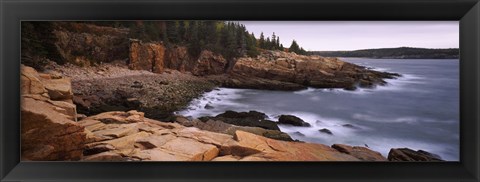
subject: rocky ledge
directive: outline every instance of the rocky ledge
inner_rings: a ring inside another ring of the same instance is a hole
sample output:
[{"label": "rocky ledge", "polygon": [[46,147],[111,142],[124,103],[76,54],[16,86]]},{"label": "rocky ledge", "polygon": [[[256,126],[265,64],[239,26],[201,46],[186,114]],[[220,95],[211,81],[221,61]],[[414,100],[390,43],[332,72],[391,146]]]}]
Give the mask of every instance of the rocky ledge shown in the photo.
[{"label": "rocky ledge", "polygon": [[[72,104],[73,93],[69,78],[36,72],[33,68],[21,66],[21,88],[22,92],[21,123],[22,160],[32,160],[36,161],[53,160],[108,161],[271,161],[383,161],[387,160],[377,152],[364,147],[356,147],[337,144],[331,147],[319,144],[271,139],[276,135],[280,136],[282,133],[274,128],[267,129],[259,127],[245,126],[236,126],[218,120],[194,121],[179,117],[176,123],[167,123],[145,117],[144,113],[133,110],[125,112],[121,111],[106,112],[86,117],[77,115],[76,110],[76,105]],[[238,118],[246,114],[223,114],[219,118]],[[253,113],[255,117],[264,117],[257,113]]]},{"label": "rocky ledge", "polygon": [[232,70],[229,70],[228,75],[214,76],[209,76],[209,79],[216,83],[226,87],[239,88],[250,88],[276,90],[299,90],[307,87],[322,88],[341,88],[349,90],[354,90],[358,87],[371,88],[377,85],[383,85],[387,82],[383,79],[392,79],[400,76],[399,74],[393,73],[374,71],[361,66],[342,61],[337,58],[333,58],[317,56],[308,56],[280,51],[263,51],[257,58],[244,57],[237,60]]},{"label": "rocky ledge", "polygon": [[218,85],[225,87],[277,90],[299,90],[307,87],[324,88],[343,88],[349,90],[354,90],[358,87],[364,87],[369,88],[379,85],[387,84],[383,79],[392,79],[401,75],[393,73],[374,71],[361,66],[342,61],[337,58],[331,58],[327,57],[298,55],[294,53],[281,51],[272,51],[262,50],[259,56],[254,58],[248,57],[243,57],[232,60],[226,60],[221,56],[207,50],[202,51],[197,58],[191,57],[186,47],[178,46],[171,48],[167,48],[161,43],[152,42],[147,44],[137,40],[131,40],[129,52],[129,68],[135,70],[145,70],[157,73],[163,73],[165,69],[173,69],[182,72],[188,72],[194,75],[203,77]]}]

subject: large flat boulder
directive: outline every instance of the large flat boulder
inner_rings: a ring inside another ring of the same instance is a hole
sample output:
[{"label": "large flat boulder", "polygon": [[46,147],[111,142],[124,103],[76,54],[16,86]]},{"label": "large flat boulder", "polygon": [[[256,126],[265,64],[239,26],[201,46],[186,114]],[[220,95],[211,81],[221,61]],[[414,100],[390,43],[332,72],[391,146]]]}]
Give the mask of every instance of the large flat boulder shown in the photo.
[{"label": "large flat boulder", "polygon": [[280,141],[271,139],[256,135],[246,132],[241,131],[237,131],[235,137],[241,146],[252,148],[263,152],[249,156],[249,158],[244,158],[241,160],[264,160],[287,161],[358,161],[359,159],[347,154],[341,153],[336,150],[325,145],[319,144],[308,143],[294,142]]},{"label": "large flat boulder", "polygon": [[351,155],[361,160],[366,161],[386,161],[388,160],[379,153],[380,152],[373,151],[365,147],[355,146],[350,146],[342,144],[336,144],[332,145],[332,147],[340,152]]}]

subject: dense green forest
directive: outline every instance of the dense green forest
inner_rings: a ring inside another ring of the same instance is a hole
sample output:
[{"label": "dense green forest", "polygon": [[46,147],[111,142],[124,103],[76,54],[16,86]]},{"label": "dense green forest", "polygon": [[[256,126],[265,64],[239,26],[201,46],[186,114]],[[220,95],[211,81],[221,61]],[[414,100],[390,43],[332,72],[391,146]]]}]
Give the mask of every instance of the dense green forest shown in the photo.
[{"label": "dense green forest", "polygon": [[[127,39],[138,39],[144,42],[161,42],[168,47],[177,46],[184,46],[188,47],[189,53],[194,57],[198,56],[202,50],[208,50],[220,54],[228,60],[243,56],[256,57],[259,53],[260,49],[269,50],[287,50],[300,54],[304,54],[308,53],[304,49],[300,47],[296,41],[292,42],[291,46],[287,49],[280,43],[280,37],[274,33],[269,37],[265,37],[262,32],[257,40],[254,34],[247,31],[245,26],[236,22],[224,21],[211,21],[184,20],[180,21],[92,21],[74,22],[76,23],[93,24],[99,26],[129,29]],[[24,21],[22,24],[22,62],[27,63],[33,63],[29,65],[44,64],[46,58],[62,64],[65,60],[60,59],[57,51],[55,50],[56,38],[52,31],[58,29],[65,29],[65,23],[49,22],[44,22],[40,21],[32,22]]]},{"label": "dense green forest", "polygon": [[380,58],[405,59],[454,59],[459,58],[459,49],[455,48],[449,49],[433,49],[419,48],[403,47],[398,48],[392,48],[372,49],[368,49],[352,51],[314,51],[308,52],[311,54],[329,57],[357,57]]}]

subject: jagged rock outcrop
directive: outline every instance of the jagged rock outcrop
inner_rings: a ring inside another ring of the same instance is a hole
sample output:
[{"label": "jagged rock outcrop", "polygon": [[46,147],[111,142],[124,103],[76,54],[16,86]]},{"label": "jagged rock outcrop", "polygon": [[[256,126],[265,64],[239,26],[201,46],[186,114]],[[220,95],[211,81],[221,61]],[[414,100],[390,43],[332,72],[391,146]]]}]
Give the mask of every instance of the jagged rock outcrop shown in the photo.
[{"label": "jagged rock outcrop", "polygon": [[130,40],[129,61],[129,68],[135,70],[147,70],[156,73],[163,73],[164,69],[170,69],[177,70],[181,72],[190,72],[194,75],[199,76],[223,74],[226,63],[225,59],[221,56],[207,50],[201,52],[197,59],[191,57],[188,52],[188,48],[181,46],[175,46],[167,49],[162,43],[144,43],[138,40]]},{"label": "jagged rock outcrop", "polygon": [[192,69],[191,71],[193,75],[200,76],[213,75],[217,75],[225,73],[225,67],[227,63],[227,61],[220,55],[218,55],[210,51],[202,51],[195,65]]},{"label": "jagged rock outcrop", "polygon": [[77,160],[81,159],[86,136],[84,132],[84,127],[76,124],[76,108],[71,99],[72,95],[70,83],[70,80],[65,78],[54,78],[50,75],[37,73],[33,68],[21,65],[21,72],[21,142],[22,146],[21,150],[22,156],[22,160]]},{"label": "jagged rock outcrop", "polygon": [[59,54],[64,61],[67,62],[82,66],[88,66],[94,63],[109,62],[116,60],[123,60],[128,58],[128,36],[129,30],[127,29],[97,26],[92,24],[69,22],[55,22],[53,34],[56,38],[55,45]]},{"label": "jagged rock outcrop", "polygon": [[188,48],[184,46],[175,46],[171,48],[166,52],[165,66],[168,68],[180,71],[182,73],[188,70],[192,70],[194,66],[194,62],[189,53],[188,52]]},{"label": "jagged rock outcrop", "polygon": [[392,148],[389,152],[388,156],[388,160],[391,161],[443,161],[439,156],[422,150],[415,151],[411,149],[407,148]]},{"label": "jagged rock outcrop", "polygon": [[331,146],[331,147],[339,151],[340,152],[351,155],[363,161],[386,161],[388,160],[379,153],[380,152],[373,151],[365,147],[355,146],[350,146],[342,144],[335,144]]},{"label": "jagged rock outcrop", "polygon": [[[267,79],[319,88],[337,88],[354,89],[358,86],[363,87],[372,87],[377,84],[381,85],[387,83],[382,79],[389,78],[393,78],[400,75],[383,72],[380,72],[366,69],[366,68],[342,61],[337,58],[329,58],[317,56],[312,56],[298,55],[294,53],[290,53],[279,51],[264,51],[256,58],[239,58],[231,72],[237,75],[249,76],[253,79],[260,78]],[[231,83],[225,83],[227,86]],[[240,85],[241,83],[236,84]]]},{"label": "jagged rock outcrop", "polygon": [[143,43],[138,40],[131,40],[129,54],[129,62],[128,64],[130,69],[135,70],[146,70],[151,71],[155,73],[163,73],[165,66],[164,59],[165,61],[165,46],[161,43]]}]

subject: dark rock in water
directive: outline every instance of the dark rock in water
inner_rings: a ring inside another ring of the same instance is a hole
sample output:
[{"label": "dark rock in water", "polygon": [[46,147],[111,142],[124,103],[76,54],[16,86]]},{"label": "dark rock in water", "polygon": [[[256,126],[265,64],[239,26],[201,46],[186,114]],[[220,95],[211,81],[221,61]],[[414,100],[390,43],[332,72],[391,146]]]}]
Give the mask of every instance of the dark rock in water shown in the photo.
[{"label": "dark rock in water", "polygon": [[245,118],[260,119],[258,120],[264,119],[267,117],[266,114],[259,112],[255,111],[243,112],[237,112],[229,110],[225,112],[216,116],[216,117],[233,118]]},{"label": "dark rock in water", "polygon": [[206,109],[213,109],[214,107],[209,104],[207,104],[203,107]]},{"label": "dark rock in water", "polygon": [[341,126],[348,128],[356,129],[359,128],[351,124],[345,124]]},{"label": "dark rock in water", "polygon": [[411,149],[407,148],[392,148],[389,153],[388,156],[388,160],[391,161],[444,161],[438,155],[434,154],[421,150],[415,151]]},{"label": "dark rock in water", "polygon": [[348,86],[343,89],[349,91],[354,91],[358,88],[356,86],[352,85],[353,86]]},{"label": "dark rock in water", "polygon": [[204,122],[208,121],[210,119],[223,121],[224,123],[228,123],[234,125],[241,126],[245,126],[258,127],[271,130],[275,130],[280,131],[279,127],[278,127],[276,122],[272,121],[266,119],[267,116],[263,113],[255,111],[244,112],[240,112],[230,111],[230,110],[225,112],[214,117],[203,117],[197,118]]},{"label": "dark rock in water", "polygon": [[294,126],[298,126],[309,127],[310,125],[310,124],[295,116],[291,115],[281,115],[279,119],[279,123],[284,124],[289,124]]},{"label": "dark rock in water", "polygon": [[298,131],[297,131],[293,133],[295,135],[304,136],[306,135]]},{"label": "dark rock in water", "polygon": [[321,129],[318,131],[324,133],[331,135],[333,135],[333,134],[329,129],[325,128]]},{"label": "dark rock in water", "polygon": [[316,120],[316,124],[319,124],[324,123],[322,121],[318,120]]}]

